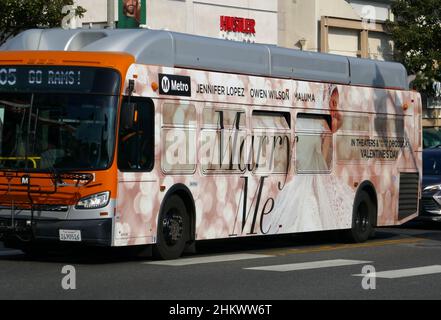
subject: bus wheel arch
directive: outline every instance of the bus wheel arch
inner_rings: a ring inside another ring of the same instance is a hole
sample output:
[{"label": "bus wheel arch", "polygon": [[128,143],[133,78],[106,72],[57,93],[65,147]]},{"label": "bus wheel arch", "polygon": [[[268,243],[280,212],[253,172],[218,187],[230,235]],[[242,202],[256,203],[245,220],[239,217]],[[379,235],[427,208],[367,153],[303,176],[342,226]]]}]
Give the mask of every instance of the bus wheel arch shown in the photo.
[{"label": "bus wheel arch", "polygon": [[[176,184],[168,190],[161,204],[157,224],[157,240],[153,250],[155,257],[162,259],[174,259],[179,257],[187,246],[195,240],[195,208],[194,199],[188,188],[182,184]],[[170,244],[164,236],[164,228],[168,230],[166,225],[168,221],[179,225],[179,228],[182,228],[182,237],[176,245],[176,246]],[[174,215],[170,221],[170,214],[171,210],[175,211],[171,214]]]},{"label": "bus wheel arch", "polygon": [[358,188],[354,200],[352,216],[352,224],[351,229],[348,230],[348,239],[352,242],[363,242],[367,240],[375,235],[375,228],[377,224],[378,208],[377,194],[374,185],[369,181],[363,181]]}]

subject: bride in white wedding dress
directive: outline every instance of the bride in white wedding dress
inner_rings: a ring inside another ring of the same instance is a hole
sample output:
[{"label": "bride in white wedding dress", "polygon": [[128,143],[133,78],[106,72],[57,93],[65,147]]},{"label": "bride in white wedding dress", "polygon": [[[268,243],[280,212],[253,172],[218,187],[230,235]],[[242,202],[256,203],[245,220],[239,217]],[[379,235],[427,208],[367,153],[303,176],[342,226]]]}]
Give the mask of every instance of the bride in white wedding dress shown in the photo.
[{"label": "bride in white wedding dress", "polygon": [[[271,232],[299,232],[350,228],[352,223],[352,209],[355,192],[344,181],[332,174],[332,135],[338,128],[338,124],[333,120],[341,118],[332,113],[332,126],[326,117],[312,117],[308,115],[297,118],[296,125],[297,140],[296,145],[296,174],[275,199],[274,209],[271,215],[273,220],[269,221]],[[338,91],[335,89],[331,96],[338,101]],[[335,106],[335,102],[331,99],[330,105]]]}]

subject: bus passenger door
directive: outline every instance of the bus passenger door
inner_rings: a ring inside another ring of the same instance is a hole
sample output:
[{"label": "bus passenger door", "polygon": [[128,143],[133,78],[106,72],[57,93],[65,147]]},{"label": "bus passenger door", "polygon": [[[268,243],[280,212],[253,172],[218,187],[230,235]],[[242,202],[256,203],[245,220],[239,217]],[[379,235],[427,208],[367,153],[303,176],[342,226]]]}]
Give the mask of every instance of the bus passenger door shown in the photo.
[{"label": "bus passenger door", "polygon": [[135,98],[131,97],[130,102],[124,102],[122,107],[119,134],[118,168],[122,171],[143,172],[149,172],[153,169],[154,163],[154,106],[151,99],[141,98]]},{"label": "bus passenger door", "polygon": [[155,209],[159,212],[159,204],[155,203],[157,193],[153,193],[158,184],[158,180],[153,171],[155,155],[155,107],[152,99],[140,97],[126,97],[123,102],[121,110],[117,159],[119,172],[118,177],[118,192],[114,239],[116,246],[153,243],[153,230],[152,226],[156,225],[153,213]]}]

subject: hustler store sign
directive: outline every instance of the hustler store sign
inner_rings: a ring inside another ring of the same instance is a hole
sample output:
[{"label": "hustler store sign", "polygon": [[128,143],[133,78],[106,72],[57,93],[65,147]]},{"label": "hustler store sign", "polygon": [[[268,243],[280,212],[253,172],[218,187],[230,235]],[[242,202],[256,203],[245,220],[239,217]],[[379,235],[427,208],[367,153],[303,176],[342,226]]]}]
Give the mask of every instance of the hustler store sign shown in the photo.
[{"label": "hustler store sign", "polygon": [[220,18],[220,37],[224,39],[244,42],[253,43],[255,42],[256,30],[255,32],[256,20],[252,19],[238,17],[222,16]]}]

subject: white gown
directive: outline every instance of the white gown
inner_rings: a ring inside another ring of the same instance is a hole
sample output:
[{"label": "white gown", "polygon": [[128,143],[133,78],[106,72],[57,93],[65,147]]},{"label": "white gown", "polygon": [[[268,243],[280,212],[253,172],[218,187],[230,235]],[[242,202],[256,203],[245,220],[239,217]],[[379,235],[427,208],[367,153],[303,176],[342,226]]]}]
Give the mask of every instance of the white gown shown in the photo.
[{"label": "white gown", "polygon": [[[300,135],[296,155],[296,170],[318,171],[315,173],[296,174],[292,179],[278,195],[275,201],[274,211],[270,216],[274,218],[270,223],[271,232],[300,232],[339,229],[350,228],[352,221],[352,209],[355,192],[343,181],[328,171],[328,165],[322,152],[322,146],[324,142],[323,134],[306,135]],[[325,121],[317,121],[317,119],[304,119],[308,121],[297,122],[297,131],[304,129],[326,132],[329,127]]]}]

